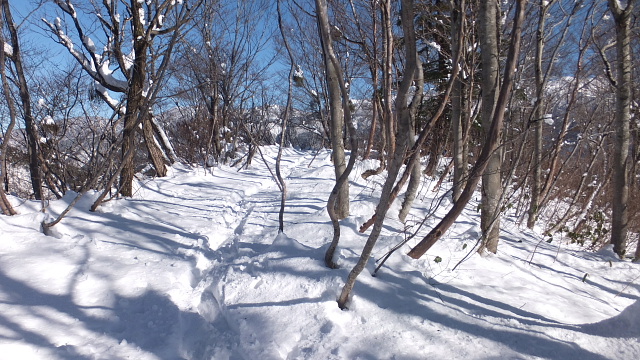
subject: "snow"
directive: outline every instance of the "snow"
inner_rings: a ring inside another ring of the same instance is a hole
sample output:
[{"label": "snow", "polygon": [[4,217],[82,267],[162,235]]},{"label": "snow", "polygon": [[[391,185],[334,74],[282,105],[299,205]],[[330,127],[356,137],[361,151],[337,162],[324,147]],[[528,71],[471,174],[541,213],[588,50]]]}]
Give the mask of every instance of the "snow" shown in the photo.
[{"label": "snow", "polygon": [[[329,151],[315,153],[285,149],[282,164],[288,190],[284,235],[276,231],[280,193],[258,155],[247,171],[220,165],[211,171],[179,165],[171,167],[169,176],[157,179],[139,178],[134,197],[110,201],[93,213],[88,210],[97,193],[88,193],[48,237],[40,233],[40,222],[61,212],[74,195],[50,203],[46,214],[38,212],[41,203],[11,198],[20,215],[0,218],[0,357],[10,359],[498,359],[640,359],[640,267],[616,258],[609,247],[598,253],[581,251],[517,226],[516,219],[505,215],[499,253],[488,257],[474,255],[453,270],[454,266],[473,249],[479,235],[477,204],[472,202],[448,235],[419,260],[408,259],[406,246],[389,258],[376,277],[369,276],[375,265],[372,261],[358,280],[348,311],[340,311],[335,300],[366,239],[355,230],[372,214],[383,178],[375,175],[364,181],[359,174],[376,165],[372,160],[358,164],[352,177],[351,216],[342,221],[342,239],[337,253],[338,271],[325,268],[322,258],[333,233],[325,208],[334,175]],[[431,191],[437,179],[426,179],[406,226],[417,227],[447,186],[437,193]],[[402,224],[395,219],[399,205],[394,204],[374,254],[377,258],[405,237]],[[440,206],[410,246],[416,243],[445,209]],[[277,148],[266,147],[261,149],[272,168]]]},{"label": "snow", "polygon": [[55,121],[53,119],[49,114],[42,119],[42,124],[47,125],[55,125]]},{"label": "snow", "polygon": [[427,41],[427,44],[433,48],[438,52],[441,52],[441,46],[438,44],[432,41]]},{"label": "snow", "polygon": [[61,0],[56,0],[56,4],[64,11],[70,14],[70,15],[75,16],[75,9],[73,5],[70,2]]},{"label": "snow", "polygon": [[140,21],[143,26],[146,24],[145,11],[142,7],[138,9],[138,14]]},{"label": "snow", "polygon": [[127,89],[127,81],[118,79],[114,76],[113,72],[110,68],[110,62],[108,59],[104,59],[100,65],[97,72],[100,76],[108,85],[118,89],[123,92]]},{"label": "snow", "polygon": [[4,42],[3,50],[6,56],[13,56],[13,47],[9,44],[6,42]]},{"label": "snow", "polygon": [[96,90],[108,104],[112,109],[116,109],[119,113],[123,114],[125,110],[124,105],[119,101],[115,99],[111,96],[106,88],[99,83],[94,81],[94,85]]},{"label": "snow", "polygon": [[88,36],[84,36],[83,39],[83,41],[86,47],[90,52],[95,54],[96,52],[96,48],[95,44],[92,39]]}]

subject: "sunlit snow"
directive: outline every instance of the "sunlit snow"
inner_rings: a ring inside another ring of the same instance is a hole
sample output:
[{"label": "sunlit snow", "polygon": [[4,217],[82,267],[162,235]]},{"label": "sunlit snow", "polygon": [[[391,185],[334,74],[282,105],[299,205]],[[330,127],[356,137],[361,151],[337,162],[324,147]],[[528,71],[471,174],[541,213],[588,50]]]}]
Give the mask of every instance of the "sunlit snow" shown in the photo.
[{"label": "sunlit snow", "polygon": [[[426,178],[406,226],[416,230],[418,220],[429,218],[423,230],[387,261],[375,278],[370,275],[375,265],[372,259],[356,285],[348,311],[340,311],[335,300],[367,237],[356,229],[373,214],[384,174],[363,180],[360,174],[377,164],[371,160],[358,164],[351,178],[351,216],[342,221],[342,239],[337,253],[338,271],[325,268],[322,258],[333,233],[325,206],[335,177],[329,151],[305,152],[285,148],[282,167],[288,191],[284,234],[278,234],[277,225],[280,191],[258,156],[246,170],[222,166],[207,170],[175,164],[166,178],[138,178],[134,197],[110,201],[93,213],[88,210],[97,193],[88,193],[48,237],[40,232],[40,222],[61,212],[74,194],[49,203],[46,214],[39,212],[41,203],[11,198],[20,215],[0,218],[0,359],[12,359],[442,359],[640,359],[640,266],[617,259],[609,248],[597,254],[569,247],[557,238],[547,244],[547,238],[518,225],[508,214],[504,216],[499,254],[485,258],[475,255],[452,270],[474,248],[479,236],[479,216],[472,202],[451,231],[420,260],[413,260],[404,255],[451,205],[447,197],[435,214],[427,216],[450,182],[437,192],[432,191],[438,179]],[[408,235],[396,217],[399,204],[393,205],[373,256],[378,258]],[[276,147],[261,148],[273,168]]]}]

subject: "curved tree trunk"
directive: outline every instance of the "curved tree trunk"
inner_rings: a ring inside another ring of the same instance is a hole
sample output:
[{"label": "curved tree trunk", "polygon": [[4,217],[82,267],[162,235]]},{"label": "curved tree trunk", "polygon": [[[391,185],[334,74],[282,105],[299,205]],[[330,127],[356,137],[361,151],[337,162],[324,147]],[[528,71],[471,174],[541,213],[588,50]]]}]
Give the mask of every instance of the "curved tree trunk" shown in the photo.
[{"label": "curved tree trunk", "polygon": [[[334,166],[336,181],[345,171],[347,166],[345,158],[345,148],[343,138],[343,129],[345,125],[344,116],[344,112],[341,93],[339,71],[334,63],[331,59],[336,57],[333,48],[332,41],[331,30],[328,18],[326,0],[316,0],[316,6],[318,25],[322,43],[325,71],[325,77],[329,98],[330,124],[332,151],[332,159]],[[348,182],[344,182],[339,188],[337,200],[335,206],[335,213],[339,219],[343,219],[349,216],[349,189]]]},{"label": "curved tree trunk", "polygon": [[[339,204],[342,188],[348,185],[348,177],[353,169],[357,156],[358,152],[355,127],[352,121],[351,110],[349,106],[349,97],[340,65],[331,46],[327,46],[328,41],[330,45],[331,38],[328,17],[328,12],[326,0],[315,0],[316,7],[318,27],[322,45],[326,69],[330,64],[336,76],[334,79],[339,91],[340,105],[344,112],[344,122],[347,126],[349,135],[350,144],[352,148],[348,163],[341,175],[337,178],[328,200],[327,205],[327,209],[334,231],[332,240],[325,254],[324,260],[327,267],[333,268],[337,268],[337,264],[333,260],[335,251],[337,247],[340,237],[340,227],[339,220],[341,219],[339,211]],[[331,79],[327,76],[327,83]]]},{"label": "curved tree trunk", "polygon": [[398,129],[396,140],[396,151],[391,159],[387,178],[383,186],[382,193],[376,211],[377,217],[372,231],[368,238],[358,262],[351,271],[338,299],[338,305],[341,309],[345,309],[356,280],[359,275],[364,269],[368,261],[382,229],[384,218],[391,203],[391,191],[403,162],[405,153],[409,148],[409,138],[411,127],[411,111],[408,105],[408,91],[417,70],[417,56],[415,34],[413,23],[413,0],[402,0],[402,8],[401,13],[405,42],[406,62],[404,78],[398,90],[396,102],[396,108],[399,114]]}]

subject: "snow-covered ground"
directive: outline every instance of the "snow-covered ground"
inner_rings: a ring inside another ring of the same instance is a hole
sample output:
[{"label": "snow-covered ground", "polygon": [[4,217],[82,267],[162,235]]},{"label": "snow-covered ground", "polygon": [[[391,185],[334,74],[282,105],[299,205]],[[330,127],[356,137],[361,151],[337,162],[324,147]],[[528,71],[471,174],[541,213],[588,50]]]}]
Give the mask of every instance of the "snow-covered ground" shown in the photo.
[{"label": "snow-covered ground", "polygon": [[[332,231],[325,207],[333,176],[329,152],[311,153],[286,149],[283,164],[289,192],[283,236],[277,233],[279,190],[258,157],[248,171],[220,166],[212,172],[175,165],[167,178],[141,180],[134,198],[110,201],[93,214],[87,210],[96,194],[88,194],[48,238],[38,230],[44,214],[37,212],[39,204],[12,198],[20,215],[13,217],[0,216],[0,359],[454,359],[640,359],[640,265],[617,260],[610,251],[588,253],[551,241],[516,225],[513,219],[505,217],[498,255],[484,258],[474,254],[454,269],[476,244],[479,230],[477,203],[471,203],[449,234],[418,261],[404,255],[420,238],[420,234],[391,256],[375,277],[369,276],[376,265],[373,260],[356,285],[349,310],[340,311],[335,300],[367,237],[356,229],[372,215],[383,177],[362,180],[360,174],[374,163],[358,164],[351,184],[351,216],[342,222],[342,239],[338,254],[339,270],[325,268],[322,259]],[[395,218],[399,205],[394,205],[374,253],[377,259],[409,234]],[[442,192],[432,192],[435,181],[426,180],[407,224],[413,228],[435,207]],[[48,212],[57,214],[71,198],[49,203]],[[445,199],[430,220],[442,215],[451,202]],[[265,155],[272,164],[276,148],[264,148]],[[427,222],[420,233],[425,236],[431,222]]]}]

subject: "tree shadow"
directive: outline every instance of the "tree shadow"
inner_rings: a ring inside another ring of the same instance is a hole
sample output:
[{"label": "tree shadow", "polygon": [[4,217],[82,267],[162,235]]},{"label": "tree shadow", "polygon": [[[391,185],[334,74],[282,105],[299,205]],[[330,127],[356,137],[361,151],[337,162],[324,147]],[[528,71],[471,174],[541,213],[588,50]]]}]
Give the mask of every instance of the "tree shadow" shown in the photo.
[{"label": "tree shadow", "polygon": [[[0,292],[5,296],[0,302],[0,329],[4,328],[3,333],[13,335],[0,337],[1,342],[13,342],[28,345],[43,353],[49,353],[65,359],[94,359],[96,355],[117,358],[123,354],[101,354],[87,353],[87,349],[113,348],[116,353],[124,345],[130,345],[129,349],[138,349],[164,360],[184,359],[185,355],[191,357],[204,356],[207,350],[206,342],[193,338],[185,339],[186,331],[193,335],[199,335],[203,340],[210,331],[211,324],[197,313],[180,310],[167,295],[149,290],[138,296],[128,297],[115,294],[109,305],[93,306],[84,306],[76,304],[73,294],[50,294],[34,288],[22,282],[1,274],[0,279]],[[26,324],[40,323],[51,324],[50,328],[35,329]],[[8,315],[12,313],[22,313],[27,315],[19,317]],[[91,347],[82,346],[88,341],[93,343]],[[60,329],[65,329],[64,335],[60,336]]]},{"label": "tree shadow", "polygon": [[[355,295],[375,304],[379,307],[400,314],[419,317],[442,326],[464,332],[472,336],[489,340],[503,345],[519,354],[532,357],[566,359],[585,359],[604,360],[608,357],[590,351],[573,342],[554,338],[552,330],[583,332],[591,327],[564,324],[501,302],[485,298],[450,285],[441,284],[436,288],[429,286],[419,272],[400,276],[386,271],[380,278],[385,282],[385,289],[375,286],[369,280],[359,282],[354,290]],[[457,315],[452,316],[450,311],[437,311],[439,305],[451,309]],[[531,327],[530,329],[519,327],[518,323]],[[395,292],[395,296],[389,297],[390,292]],[[598,329],[597,324],[591,329]]]}]

